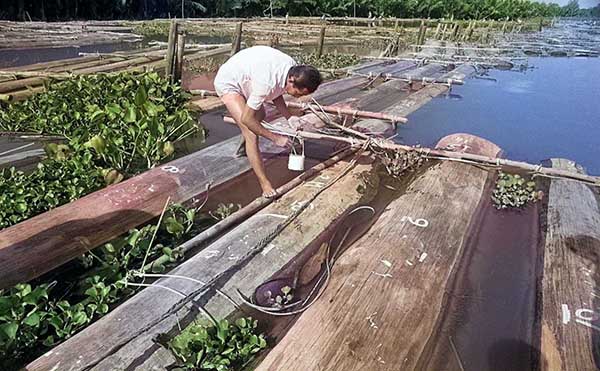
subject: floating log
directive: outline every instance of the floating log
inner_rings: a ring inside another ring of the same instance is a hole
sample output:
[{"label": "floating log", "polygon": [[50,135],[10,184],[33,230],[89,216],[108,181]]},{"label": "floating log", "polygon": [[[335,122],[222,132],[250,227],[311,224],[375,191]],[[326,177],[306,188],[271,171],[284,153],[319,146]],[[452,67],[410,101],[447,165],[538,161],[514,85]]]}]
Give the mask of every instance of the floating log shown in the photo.
[{"label": "floating log", "polygon": [[521,370],[536,369],[539,359],[539,326],[540,308],[538,287],[541,272],[540,243],[542,236],[539,217],[541,206],[540,202],[530,204],[522,210],[497,210],[490,198],[496,179],[494,171],[490,176],[477,210],[474,214],[458,261],[445,288],[445,299],[434,330],[430,335],[415,368],[419,370],[435,370],[462,371],[462,367],[478,370]]},{"label": "floating log", "polygon": [[[403,81],[408,83],[419,82],[423,84],[435,84],[458,85],[464,85],[464,80],[443,79],[428,77],[414,78],[402,76],[395,76],[389,73],[387,74],[379,76],[386,80],[398,80]],[[359,74],[350,72],[349,74],[353,76],[359,76],[369,78],[374,78],[379,77],[376,75],[371,75]]]},{"label": "floating log", "polygon": [[[63,264],[93,248],[102,244],[159,215],[168,197],[172,202],[184,202],[195,196],[200,196],[206,189],[207,184],[212,181],[214,187],[224,184],[240,174],[250,170],[247,159],[230,157],[236,147],[239,138],[235,137],[218,146],[213,146],[158,167],[121,183],[109,187],[0,231],[0,289],[10,287],[18,283],[29,281]],[[283,149],[275,148],[266,143],[263,152],[267,158],[274,158]]]},{"label": "floating log", "polygon": [[349,109],[341,107],[327,106],[317,106],[316,104],[306,103],[291,102],[287,102],[288,107],[296,108],[301,109],[305,111],[307,110],[320,112],[322,111],[339,115],[350,115],[354,117],[366,118],[370,118],[390,121],[394,123],[405,123],[408,121],[405,117],[390,115],[384,113],[378,112],[372,112],[359,110]]},{"label": "floating log", "polygon": [[[374,195],[373,189],[378,184],[372,165],[362,160],[349,174],[335,183],[324,193],[319,196],[294,220],[292,225],[282,230],[267,246],[257,247],[266,234],[275,229],[305,201],[312,198],[328,180],[335,178],[347,165],[342,163],[335,167],[321,171],[312,178],[267,207],[173,270],[172,275],[184,276],[196,281],[185,280],[171,277],[161,278],[156,284],[176,290],[191,296],[194,302],[202,306],[216,318],[224,318],[239,309],[220,296],[214,294],[213,288],[233,298],[237,297],[236,288],[250,296],[255,288],[279,270],[327,232],[330,224],[354,207],[370,200]],[[164,333],[174,336],[180,331],[178,326],[186,326],[196,319],[198,312],[192,307],[183,305],[180,297],[157,287],[149,287],[136,295],[82,332],[73,337],[27,366],[28,370],[47,370],[58,366],[72,371],[90,369],[163,369],[174,360],[168,350],[156,345],[153,340],[157,334]]]},{"label": "floating log", "polygon": [[[444,301],[444,288],[458,258],[472,219],[473,213],[482,197],[487,177],[487,171],[455,163],[441,163],[429,167],[411,181],[405,191],[388,205],[366,234],[348,248],[335,264],[329,284],[321,299],[302,315],[256,369],[261,370],[279,369],[283,370],[332,369],[355,370],[396,369],[400,364],[402,369],[413,369],[435,324]],[[499,148],[489,142],[467,135],[460,134],[442,139],[439,145],[444,147],[450,144],[470,145],[469,151],[477,148],[479,154],[493,156],[499,154]]]},{"label": "floating log", "polygon": [[[600,282],[600,208],[598,202],[598,192],[585,185],[557,179],[552,179],[548,196],[547,227],[543,257],[541,320],[541,370],[591,370],[597,368],[598,350],[597,344],[594,340],[600,330],[597,320],[599,304],[598,293]],[[552,159],[552,167],[566,171],[583,173],[583,169],[577,166],[574,162],[564,159]]]}]

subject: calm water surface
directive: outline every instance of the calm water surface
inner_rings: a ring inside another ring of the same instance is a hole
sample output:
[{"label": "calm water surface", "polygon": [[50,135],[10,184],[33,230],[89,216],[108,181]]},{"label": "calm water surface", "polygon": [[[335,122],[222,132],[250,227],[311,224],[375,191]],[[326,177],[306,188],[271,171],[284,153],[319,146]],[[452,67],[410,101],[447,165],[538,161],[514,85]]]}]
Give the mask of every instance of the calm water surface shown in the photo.
[{"label": "calm water surface", "polygon": [[468,80],[465,85],[454,87],[449,96],[437,98],[409,116],[409,123],[399,128],[400,141],[409,144],[420,144],[432,147],[443,136],[459,132],[470,133],[487,139],[499,145],[505,152],[505,157],[535,163],[554,157],[564,157],[575,161],[584,166],[589,174],[600,175],[600,58],[530,58],[529,64],[535,68],[523,72],[501,71],[491,71],[488,76],[498,81],[475,79]]}]

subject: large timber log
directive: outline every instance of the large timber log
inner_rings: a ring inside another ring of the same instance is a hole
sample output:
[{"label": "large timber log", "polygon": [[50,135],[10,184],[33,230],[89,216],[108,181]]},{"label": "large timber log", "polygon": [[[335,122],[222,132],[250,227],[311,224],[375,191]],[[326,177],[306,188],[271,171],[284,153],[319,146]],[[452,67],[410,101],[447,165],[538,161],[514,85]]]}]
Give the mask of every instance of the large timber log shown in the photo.
[{"label": "large timber log", "polygon": [[[299,318],[282,340],[266,357],[256,370],[306,370],[327,369],[350,370],[404,370],[413,369],[434,327],[444,300],[444,288],[461,252],[473,213],[481,198],[488,176],[486,171],[460,163],[436,163],[413,180],[403,194],[389,204],[370,230],[347,250],[336,262],[329,285],[321,299]],[[489,156],[496,156],[501,150],[490,142],[465,134],[446,137],[438,144],[444,147],[450,144],[468,145],[470,150]]]},{"label": "large timber log", "polygon": [[[6,288],[18,283],[28,281],[65,263],[91,249],[118,236],[139,225],[159,215],[169,197],[171,202],[184,202],[195,196],[201,196],[206,189],[207,184],[211,181],[213,187],[224,184],[239,175],[250,170],[247,159],[232,157],[239,140],[239,135],[219,145],[213,146],[158,167],[121,183],[109,187],[0,231],[0,288]],[[281,151],[265,141],[262,146],[263,153],[267,159],[276,157]]]},{"label": "large timber log", "polygon": [[[202,306],[216,318],[224,318],[238,310],[230,302],[215,294],[214,288],[235,299],[237,289],[250,296],[257,286],[268,279],[326,233],[330,225],[355,206],[369,201],[374,195],[378,179],[368,158],[363,156],[353,169],[323,192],[267,245],[259,248],[260,241],[287,218],[294,214],[298,207],[315,195],[329,181],[345,171],[348,164],[343,162],[320,172],[292,191],[250,218],[230,232],[173,270],[170,274],[187,277],[197,281],[184,280],[173,277],[162,278],[156,284],[176,290],[191,296],[194,302]],[[88,328],[27,366],[27,370],[46,370],[58,367],[63,370],[163,370],[174,361],[172,355],[153,341],[157,334],[167,333],[173,336],[179,332],[179,326],[185,326],[195,320],[198,313],[195,309],[180,305],[181,297],[158,287],[151,287],[142,291]],[[208,286],[203,291],[197,282],[205,282]]]},{"label": "large timber log", "polygon": [[[599,318],[600,268],[600,217],[599,196],[597,190],[583,184],[554,178],[551,182],[548,199],[547,228],[543,258],[541,330],[541,349],[540,370],[591,370],[600,368],[599,334],[600,330]],[[574,162],[564,159],[552,159],[552,167],[566,170],[584,172]]]}]

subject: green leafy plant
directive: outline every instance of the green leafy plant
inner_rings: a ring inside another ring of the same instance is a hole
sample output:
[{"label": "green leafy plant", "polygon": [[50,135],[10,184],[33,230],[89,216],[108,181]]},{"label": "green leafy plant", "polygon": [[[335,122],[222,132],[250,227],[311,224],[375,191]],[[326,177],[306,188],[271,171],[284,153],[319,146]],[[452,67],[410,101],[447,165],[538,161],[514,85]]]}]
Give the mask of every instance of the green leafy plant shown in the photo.
[{"label": "green leafy plant", "polygon": [[233,324],[226,320],[222,320],[209,327],[196,323],[192,324],[179,335],[169,342],[168,346],[178,360],[180,367],[191,370],[216,370],[220,371],[240,369],[254,358],[255,354],[268,346],[263,334],[257,334],[257,321],[249,317],[237,319]]},{"label": "green leafy plant", "polygon": [[[17,285],[7,290],[0,290],[0,369],[8,369],[17,368],[22,360],[31,355],[29,350],[49,347],[70,337],[110,310],[111,305],[134,293],[136,289],[126,285],[124,281],[133,279],[132,272],[142,270],[141,263],[164,257],[160,270],[182,258],[175,248],[192,233],[197,214],[196,209],[190,209],[175,203],[168,208],[160,226],[149,224],[138,229],[133,229],[126,234],[85,254],[70,266],[67,274],[62,274],[58,277],[47,277],[51,282],[24,284]],[[156,231],[155,241],[151,245],[152,237]]]},{"label": "green leafy plant", "polygon": [[74,200],[103,187],[104,183],[100,170],[94,164],[92,160],[92,153],[84,152],[77,158],[72,158],[65,160],[48,159],[38,164],[32,172],[26,173],[12,168],[0,170],[0,229],[13,225],[38,214]]},{"label": "green leafy plant", "polygon": [[525,207],[530,202],[535,202],[542,198],[542,192],[535,189],[536,183],[517,174],[510,174],[503,172],[499,172],[495,188],[492,194],[492,200],[496,209],[521,208]]},{"label": "green leafy plant", "polygon": [[155,73],[124,73],[111,75],[79,76],[71,80],[50,85],[46,92],[35,95],[26,101],[13,104],[0,111],[0,130],[11,131],[25,131],[65,136],[66,142],[61,144],[49,143],[45,148],[48,158],[40,163],[34,171],[27,174],[14,169],[0,170],[0,228],[4,228],[68,202],[75,200],[104,186],[113,184],[172,158],[175,151],[174,143],[192,135],[198,135],[202,140],[204,133],[185,106],[189,98],[179,86],[173,85]]},{"label": "green leafy plant", "polygon": [[235,204],[231,203],[227,204],[220,203],[219,205],[218,203],[217,209],[212,211],[209,211],[209,215],[214,219],[218,221],[222,220],[226,218],[235,212],[241,209],[241,205],[239,204]]},{"label": "green leafy plant", "polygon": [[361,61],[359,56],[352,54],[343,54],[335,52],[333,53],[328,53],[324,54],[319,58],[316,53],[300,54],[295,55],[294,57],[298,63],[303,64],[311,65],[317,68],[330,69],[335,69],[342,68],[354,65]]}]

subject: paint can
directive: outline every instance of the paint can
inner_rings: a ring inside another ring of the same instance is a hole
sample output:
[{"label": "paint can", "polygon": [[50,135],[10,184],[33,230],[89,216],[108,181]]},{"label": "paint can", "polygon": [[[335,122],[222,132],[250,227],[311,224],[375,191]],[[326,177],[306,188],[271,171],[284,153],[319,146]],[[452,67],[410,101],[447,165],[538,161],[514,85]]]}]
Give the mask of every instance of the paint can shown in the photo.
[{"label": "paint can", "polygon": [[293,145],[289,156],[288,163],[288,169],[294,171],[304,171],[305,155],[304,141],[300,138],[297,139],[301,144],[301,149],[302,147],[301,153],[298,153]]}]

